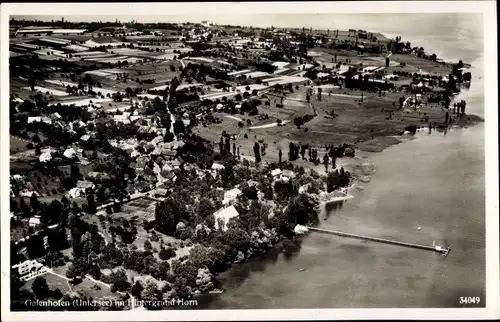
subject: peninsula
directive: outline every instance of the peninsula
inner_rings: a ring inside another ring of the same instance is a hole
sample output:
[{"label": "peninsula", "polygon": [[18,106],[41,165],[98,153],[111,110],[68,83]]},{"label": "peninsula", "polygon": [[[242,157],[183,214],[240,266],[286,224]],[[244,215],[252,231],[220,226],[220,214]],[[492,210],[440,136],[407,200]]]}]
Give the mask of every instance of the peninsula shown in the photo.
[{"label": "peninsula", "polygon": [[[10,141],[11,295],[12,310],[90,310],[167,309],[174,303],[190,303],[197,294],[221,292],[225,287],[218,282],[217,275],[233,265],[277,248],[290,255],[300,242],[293,229],[298,225],[312,226],[318,222],[318,206],[325,202],[349,198],[349,187],[363,175],[343,168],[354,159],[357,151],[380,151],[419,131],[445,131],[450,127],[467,126],[483,120],[467,113],[467,102],[453,99],[460,90],[469,87],[472,77],[467,62],[446,62],[426,50],[399,37],[393,39],[365,30],[329,30],[261,28],[197,23],[80,22],[10,20]],[[42,301],[54,305],[30,305]]]}]

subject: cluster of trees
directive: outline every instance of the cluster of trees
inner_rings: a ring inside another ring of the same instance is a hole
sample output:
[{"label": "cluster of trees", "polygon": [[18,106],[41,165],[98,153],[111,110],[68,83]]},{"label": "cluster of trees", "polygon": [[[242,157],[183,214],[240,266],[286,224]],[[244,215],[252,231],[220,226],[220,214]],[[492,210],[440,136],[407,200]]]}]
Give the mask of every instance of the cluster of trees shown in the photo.
[{"label": "cluster of trees", "polygon": [[186,204],[182,202],[179,198],[170,197],[165,200],[161,202],[157,203],[155,211],[155,219],[156,229],[161,232],[165,234],[173,236],[176,231],[177,224],[182,220],[187,221],[191,221],[190,214],[186,208]]},{"label": "cluster of trees", "polygon": [[331,192],[342,187],[347,187],[350,181],[351,176],[349,172],[344,170],[343,167],[339,170],[335,169],[335,170],[329,173],[326,179],[327,188],[327,192]]},{"label": "cluster of trees", "polygon": [[327,152],[328,150],[328,155],[333,158],[340,158],[345,156],[348,157],[354,157],[355,153],[355,152],[351,145],[345,143],[343,144],[338,146],[330,145],[326,146]]},{"label": "cluster of trees", "polygon": [[42,224],[48,226],[59,223],[64,223],[72,209],[69,201],[66,197],[62,197],[61,201],[55,199],[48,203],[43,201],[39,201],[37,196],[34,192],[29,199],[29,203],[26,201],[27,197],[19,197],[19,204],[15,199],[11,199],[10,204],[10,209],[15,215],[27,218],[34,216],[39,216]]},{"label": "cluster of trees", "polygon": [[465,113],[466,105],[466,101],[464,100],[459,101],[461,102],[455,102],[453,105],[453,114],[464,115]]},{"label": "cluster of trees", "polygon": [[461,59],[457,64],[454,64],[452,70],[451,74],[455,77],[457,82],[460,83],[464,82],[465,81],[471,81],[472,76],[470,72],[467,72],[463,73],[462,70],[464,66],[464,65]]},{"label": "cluster of trees", "polygon": [[300,125],[301,126],[308,122],[314,118],[314,116],[308,114],[303,116],[297,117],[295,117],[293,121],[296,126],[300,129]]},{"label": "cluster of trees", "polygon": [[[298,145],[292,142],[289,143],[289,148],[288,159],[291,161],[297,160],[301,151],[301,146]],[[305,149],[304,152],[305,154]],[[280,151],[281,153],[281,150]]]},{"label": "cluster of trees", "polygon": [[261,161],[261,151],[260,146],[258,142],[255,142],[253,148],[255,158],[255,162],[258,163],[262,162]]},{"label": "cluster of trees", "polygon": [[273,74],[277,67],[267,62],[253,62],[252,60],[251,64],[255,66],[258,71],[266,72],[270,74]]},{"label": "cluster of trees", "polygon": [[[240,112],[241,115],[245,115],[243,114],[248,113],[248,115],[256,115],[259,113],[257,107],[261,105],[261,100],[257,99],[252,99],[244,101],[241,105]],[[244,92],[247,93],[249,92]]]},{"label": "cluster of trees", "polygon": [[229,80],[229,77],[226,72],[221,69],[215,68],[204,64],[188,63],[181,73],[181,78],[189,78],[194,79],[199,82],[205,81],[207,75],[208,76],[215,79],[222,80]]},{"label": "cluster of trees", "polygon": [[286,201],[290,198],[292,198],[298,195],[298,188],[296,184],[295,184],[291,181],[276,181],[273,188],[274,188],[274,192],[278,201]]},{"label": "cluster of trees", "polygon": [[318,153],[317,149],[309,148],[308,151],[309,161],[315,163],[317,165],[319,164]]},{"label": "cluster of trees", "polygon": [[[41,233],[31,235],[31,236],[26,242],[27,254],[30,259],[35,259],[54,252],[68,248],[69,246],[65,229],[63,227],[58,229],[54,229],[42,231]],[[24,256],[20,256],[15,260],[19,262],[25,260]],[[45,246],[44,237],[47,237],[49,243]],[[53,265],[57,266],[57,263],[53,264]],[[61,262],[59,259],[55,260]]]}]

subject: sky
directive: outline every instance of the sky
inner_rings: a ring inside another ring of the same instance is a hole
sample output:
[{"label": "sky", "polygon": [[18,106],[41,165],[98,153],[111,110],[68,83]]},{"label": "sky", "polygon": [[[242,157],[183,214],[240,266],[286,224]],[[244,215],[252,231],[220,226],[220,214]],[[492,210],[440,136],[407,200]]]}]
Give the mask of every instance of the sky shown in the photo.
[{"label": "sky", "polygon": [[[117,19],[122,22],[128,22],[134,20],[141,22],[169,22],[176,23],[210,21],[219,24],[225,24],[245,26],[265,27],[302,28],[300,27],[322,29],[369,29],[373,32],[380,31],[385,31],[380,26],[387,26],[389,21],[395,26],[403,27],[402,25],[419,21],[427,20],[433,16],[438,20],[442,15],[444,19],[451,14],[427,13],[423,14],[413,13],[392,14],[388,13],[354,14],[311,14],[234,14],[178,15],[68,15],[64,16],[64,20],[75,22],[110,21],[114,22]],[[38,20],[61,20],[62,16],[39,16],[11,16],[17,19]]]}]

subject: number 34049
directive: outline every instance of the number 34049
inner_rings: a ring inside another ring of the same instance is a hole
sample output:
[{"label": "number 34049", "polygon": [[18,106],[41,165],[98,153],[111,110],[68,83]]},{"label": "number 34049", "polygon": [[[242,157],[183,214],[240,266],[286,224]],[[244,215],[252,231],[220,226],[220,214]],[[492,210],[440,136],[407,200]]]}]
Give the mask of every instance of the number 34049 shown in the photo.
[{"label": "number 34049", "polygon": [[471,304],[479,304],[481,300],[480,297],[460,297],[460,303],[458,304],[466,304],[464,305]]}]

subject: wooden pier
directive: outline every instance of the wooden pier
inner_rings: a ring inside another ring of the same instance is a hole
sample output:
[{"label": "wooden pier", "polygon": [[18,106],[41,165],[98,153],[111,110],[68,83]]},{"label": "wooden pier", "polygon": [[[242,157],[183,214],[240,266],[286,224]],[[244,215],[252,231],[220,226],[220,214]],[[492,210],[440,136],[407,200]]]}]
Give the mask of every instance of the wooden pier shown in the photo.
[{"label": "wooden pier", "polygon": [[451,248],[445,248],[438,246],[430,246],[404,242],[373,237],[354,234],[338,231],[318,228],[306,226],[307,230],[331,234],[343,237],[347,237],[365,240],[383,243],[419,249],[437,252],[444,254],[442,255],[447,255],[450,249]]}]

